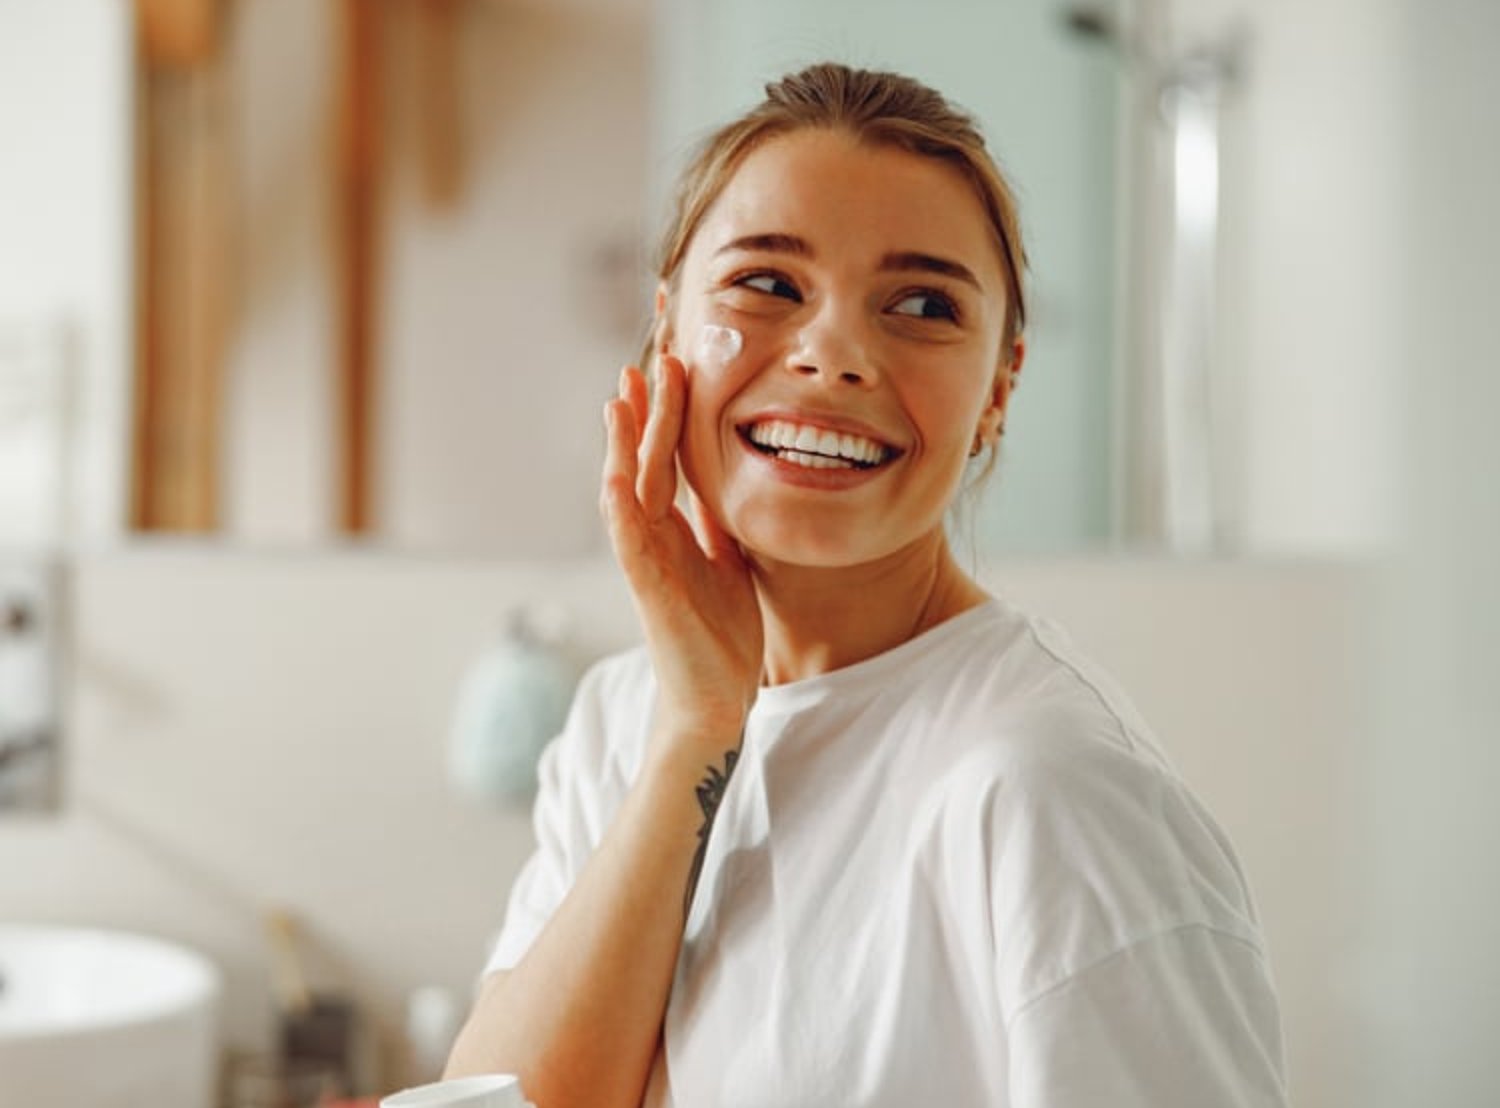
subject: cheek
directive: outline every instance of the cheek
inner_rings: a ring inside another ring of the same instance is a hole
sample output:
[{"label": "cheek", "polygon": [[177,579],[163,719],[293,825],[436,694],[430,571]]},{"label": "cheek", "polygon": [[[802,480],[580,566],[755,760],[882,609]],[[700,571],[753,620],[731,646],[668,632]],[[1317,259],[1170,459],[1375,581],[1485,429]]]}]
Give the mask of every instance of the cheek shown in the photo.
[{"label": "cheek", "polygon": [[748,379],[744,369],[751,361],[745,350],[745,337],[738,328],[709,322],[698,327],[689,346],[682,354],[688,371],[688,393],[685,432],[693,446],[701,448],[722,417],[728,404]]},{"label": "cheek", "polygon": [[737,389],[729,377],[733,364],[732,360],[728,365],[692,364],[689,369],[687,403],[679,449],[679,458],[685,478],[701,499],[712,504],[725,445],[722,436],[733,432],[724,423],[726,406]]},{"label": "cheek", "polygon": [[680,453],[684,476],[701,499],[710,504],[716,503],[720,475],[739,447],[729,413],[736,398],[753,383],[778,348],[775,329],[740,319],[730,321],[721,316],[720,321],[699,325],[688,365],[688,395]]},{"label": "cheek", "polygon": [[730,319],[721,314],[706,323],[693,325],[692,338],[681,354],[688,368],[689,390],[688,426],[700,436],[717,426],[736,397],[752,383],[773,360],[782,344],[776,328],[741,319]]},{"label": "cheek", "polygon": [[708,371],[723,371],[741,354],[744,344],[743,333],[735,327],[712,323],[708,323],[701,326],[692,361],[695,366]]},{"label": "cheek", "polygon": [[684,357],[693,371],[724,379],[745,378],[757,367],[763,366],[771,355],[784,345],[786,327],[778,321],[736,310],[720,304],[710,304],[701,320],[690,323],[690,341],[685,342]]},{"label": "cheek", "polygon": [[976,383],[976,374],[960,372],[949,375],[934,372],[925,379],[928,387],[908,390],[904,405],[910,417],[919,428],[930,452],[941,454],[961,454],[966,458],[979,424],[980,416],[990,397],[987,386]]}]

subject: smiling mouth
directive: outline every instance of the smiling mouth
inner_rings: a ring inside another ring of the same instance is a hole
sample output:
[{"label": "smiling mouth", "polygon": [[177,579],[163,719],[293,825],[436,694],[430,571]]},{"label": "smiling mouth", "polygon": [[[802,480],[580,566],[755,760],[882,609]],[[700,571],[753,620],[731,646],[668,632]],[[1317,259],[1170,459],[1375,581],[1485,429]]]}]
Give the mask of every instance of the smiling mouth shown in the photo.
[{"label": "smiling mouth", "polygon": [[784,420],[764,420],[739,427],[740,435],[758,452],[788,463],[812,469],[848,469],[867,470],[877,468],[900,454],[899,450],[863,436],[837,432]]}]

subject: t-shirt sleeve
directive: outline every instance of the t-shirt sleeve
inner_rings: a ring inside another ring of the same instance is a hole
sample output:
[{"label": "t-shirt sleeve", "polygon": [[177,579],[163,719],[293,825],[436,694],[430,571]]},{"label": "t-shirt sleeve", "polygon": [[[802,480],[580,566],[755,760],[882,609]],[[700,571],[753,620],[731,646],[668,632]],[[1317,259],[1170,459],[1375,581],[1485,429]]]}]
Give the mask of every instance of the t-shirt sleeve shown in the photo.
[{"label": "t-shirt sleeve", "polygon": [[1281,1108],[1285,1103],[1281,1019],[1249,886],[1227,836],[1184,782],[1107,718],[1074,711],[1035,721],[992,774],[987,800],[992,941],[997,954],[997,984],[1007,1039],[1009,1102],[1012,1108]]},{"label": "t-shirt sleeve", "polygon": [[545,749],[538,765],[538,791],[532,812],[537,848],[523,867],[511,889],[505,919],[483,970],[487,974],[515,967],[575,882],[598,842],[612,812],[613,776],[617,771],[610,757],[606,712],[607,689],[611,682],[608,664],[601,664],[588,671],[580,682],[562,732]]},{"label": "t-shirt sleeve", "polygon": [[1015,1108],[1203,1108],[1283,1108],[1287,1104],[1279,1014],[1262,954],[1252,943],[1199,925],[1190,925],[1143,939],[1074,974],[1021,1009],[1009,1024],[1010,1104]]}]

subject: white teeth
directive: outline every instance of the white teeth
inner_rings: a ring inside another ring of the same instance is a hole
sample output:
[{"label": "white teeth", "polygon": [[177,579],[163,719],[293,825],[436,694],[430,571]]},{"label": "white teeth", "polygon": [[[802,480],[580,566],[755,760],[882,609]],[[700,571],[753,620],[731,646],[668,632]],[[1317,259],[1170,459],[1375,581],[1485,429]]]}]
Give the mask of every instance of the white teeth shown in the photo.
[{"label": "white teeth", "polygon": [[817,468],[846,467],[853,463],[877,464],[885,460],[891,451],[880,443],[860,436],[821,430],[812,426],[781,420],[770,420],[753,424],[747,431],[750,440],[759,446],[772,448],[785,460]]},{"label": "white teeth", "polygon": [[849,435],[841,435],[839,439],[838,452],[840,456],[864,463],[875,463],[881,461],[884,455],[883,449],[877,444],[869,440]]},{"label": "white teeth", "polygon": [[788,450],[780,452],[777,456],[782,460],[813,469],[853,468],[853,463],[845,459],[829,457],[819,454],[811,454]]}]

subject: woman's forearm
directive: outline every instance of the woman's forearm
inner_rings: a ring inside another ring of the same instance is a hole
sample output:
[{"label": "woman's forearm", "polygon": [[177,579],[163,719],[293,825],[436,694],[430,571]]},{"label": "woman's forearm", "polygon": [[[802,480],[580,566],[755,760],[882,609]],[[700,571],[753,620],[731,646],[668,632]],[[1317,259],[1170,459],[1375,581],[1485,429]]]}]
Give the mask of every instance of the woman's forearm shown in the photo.
[{"label": "woman's forearm", "polygon": [[638,368],[623,371],[619,396],[605,406],[609,438],[600,500],[614,549],[636,600],[656,681],[655,724],[644,765],[613,822],[572,887],[518,966],[488,981],[450,1057],[448,1075],[499,1071],[517,1073],[528,1096],[541,1108],[638,1108],[655,1058],[690,900],[719,798],[730,774],[763,665],[763,632],[754,580],[737,544],[705,514],[695,528],[677,508],[678,453],[687,396],[687,367],[675,358],[663,357],[654,398]]},{"label": "woman's forearm", "polygon": [[649,1077],[682,938],[685,908],[717,801],[714,781],[730,772],[739,739],[732,730],[718,743],[652,741],[660,756],[650,758],[578,880],[521,962],[512,971],[489,978],[449,1058],[447,1076],[499,1071],[519,1074],[528,1097],[540,1108],[637,1108]]}]

